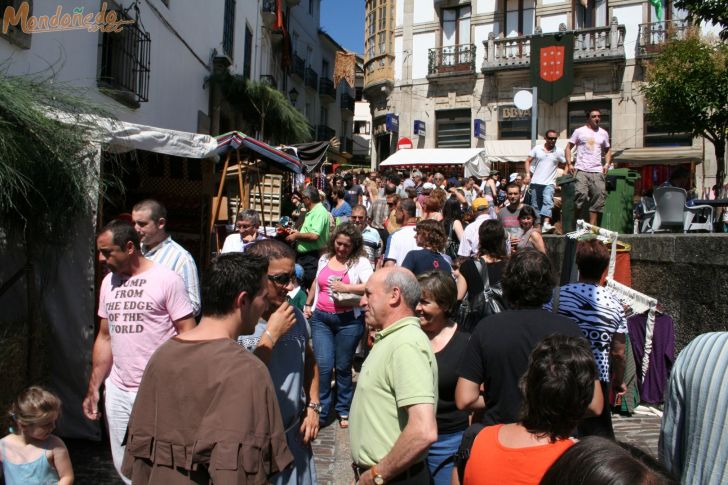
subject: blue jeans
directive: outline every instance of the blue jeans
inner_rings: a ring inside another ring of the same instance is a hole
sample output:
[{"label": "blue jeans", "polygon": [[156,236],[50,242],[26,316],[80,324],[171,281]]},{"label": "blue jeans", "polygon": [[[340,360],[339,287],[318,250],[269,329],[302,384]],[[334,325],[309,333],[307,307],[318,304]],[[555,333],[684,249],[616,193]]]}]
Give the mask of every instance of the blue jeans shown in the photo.
[{"label": "blue jeans", "polygon": [[[430,470],[434,485],[450,485],[454,461],[451,457],[456,454],[460,445],[464,431],[448,434],[439,434],[438,439],[429,449],[427,457],[427,464]],[[441,464],[449,459],[448,463],[441,466]]]},{"label": "blue jeans", "polygon": [[362,318],[356,319],[353,311],[335,314],[315,310],[310,320],[314,354],[318,365],[320,378],[320,402],[323,408],[320,417],[321,423],[327,423],[331,417],[332,403],[331,379],[333,369],[336,369],[336,395],[335,414],[340,417],[348,417],[353,394],[352,373],[352,361],[356,349],[364,330]]},{"label": "blue jeans", "polygon": [[552,217],[553,200],[555,188],[555,185],[545,185],[535,184],[531,183],[530,186],[532,200],[531,201],[533,206],[541,217]]}]

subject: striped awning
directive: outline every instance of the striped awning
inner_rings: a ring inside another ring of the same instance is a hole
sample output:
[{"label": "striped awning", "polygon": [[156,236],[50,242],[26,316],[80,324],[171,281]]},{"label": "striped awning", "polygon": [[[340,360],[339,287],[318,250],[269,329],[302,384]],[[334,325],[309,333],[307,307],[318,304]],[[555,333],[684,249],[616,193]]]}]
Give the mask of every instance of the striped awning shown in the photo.
[{"label": "striped awning", "polygon": [[247,149],[255,153],[265,160],[276,164],[284,168],[297,174],[303,173],[303,165],[300,160],[263,142],[257,140],[241,132],[233,131],[216,137],[218,144],[216,152],[220,155],[224,155],[231,150]]}]

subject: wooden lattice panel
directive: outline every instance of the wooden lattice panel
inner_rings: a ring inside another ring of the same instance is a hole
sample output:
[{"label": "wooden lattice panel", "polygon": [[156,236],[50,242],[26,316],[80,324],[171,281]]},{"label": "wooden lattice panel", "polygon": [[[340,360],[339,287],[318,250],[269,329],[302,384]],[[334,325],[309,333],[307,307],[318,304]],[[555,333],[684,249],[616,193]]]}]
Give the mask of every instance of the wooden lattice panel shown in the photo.
[{"label": "wooden lattice panel", "polygon": [[281,219],[281,203],[283,191],[283,176],[279,175],[265,174],[258,183],[253,185],[250,190],[249,207],[259,212],[266,225],[274,225]]}]

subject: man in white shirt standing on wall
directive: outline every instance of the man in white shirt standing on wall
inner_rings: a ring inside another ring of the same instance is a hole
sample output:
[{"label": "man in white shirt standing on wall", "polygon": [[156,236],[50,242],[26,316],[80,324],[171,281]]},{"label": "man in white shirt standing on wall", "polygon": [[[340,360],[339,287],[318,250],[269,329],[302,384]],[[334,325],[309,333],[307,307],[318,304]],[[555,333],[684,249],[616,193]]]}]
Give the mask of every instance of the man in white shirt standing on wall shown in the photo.
[{"label": "man in white shirt standing on wall", "polygon": [[[554,228],[551,223],[557,168],[566,162],[564,151],[556,146],[558,135],[555,130],[548,130],[545,134],[545,144],[534,146],[525,162],[525,185],[530,183],[531,199],[532,205],[542,219],[542,233],[552,232]],[[534,162],[534,169],[532,175],[531,167]]]}]

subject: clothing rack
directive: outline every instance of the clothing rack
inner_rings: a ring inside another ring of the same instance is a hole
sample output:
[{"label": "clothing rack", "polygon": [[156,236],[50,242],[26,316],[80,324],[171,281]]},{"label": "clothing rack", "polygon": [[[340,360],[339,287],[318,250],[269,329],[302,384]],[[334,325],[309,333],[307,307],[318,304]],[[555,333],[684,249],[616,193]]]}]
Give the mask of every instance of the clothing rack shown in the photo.
[{"label": "clothing rack", "polygon": [[588,223],[581,219],[578,219],[576,226],[576,231],[567,233],[566,236],[573,239],[578,239],[582,236],[588,234],[595,234],[600,239],[611,244],[611,250],[607,276],[607,279],[612,279],[615,271],[616,265],[617,245],[618,233]]},{"label": "clothing rack", "polygon": [[620,300],[621,302],[630,305],[635,313],[641,313],[648,312],[647,317],[644,348],[644,352],[641,364],[641,379],[643,382],[649,366],[650,356],[652,349],[655,321],[658,301],[654,298],[639,292],[631,288],[608,277],[606,280],[606,287],[612,290]]}]

